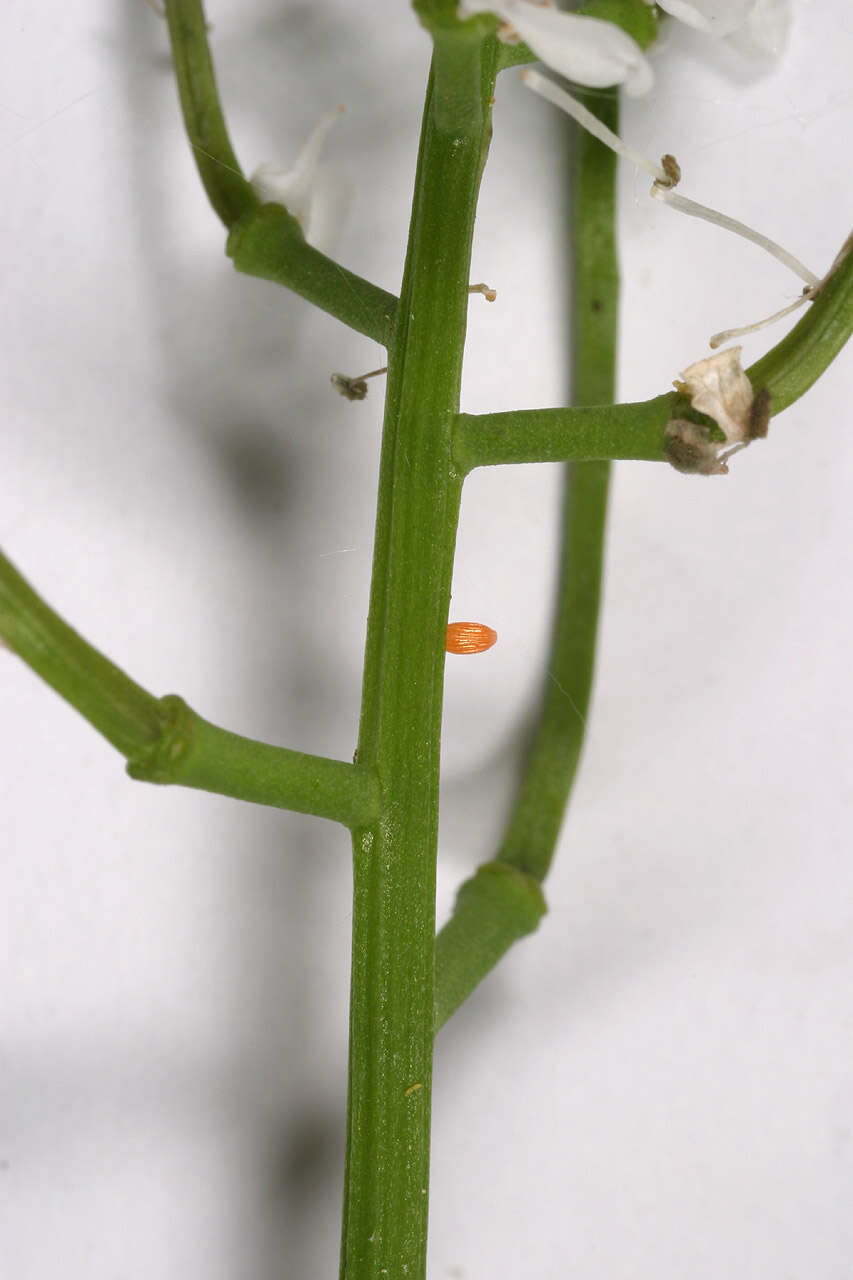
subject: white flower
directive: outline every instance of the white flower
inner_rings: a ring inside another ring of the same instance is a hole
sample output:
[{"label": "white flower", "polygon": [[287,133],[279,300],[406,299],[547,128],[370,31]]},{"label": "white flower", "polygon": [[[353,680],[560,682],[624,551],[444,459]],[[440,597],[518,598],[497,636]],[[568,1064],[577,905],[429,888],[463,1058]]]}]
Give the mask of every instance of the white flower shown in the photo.
[{"label": "white flower", "polygon": [[263,203],[281,203],[299,223],[309,244],[323,250],[331,249],[348,212],[350,197],[349,184],[342,174],[319,162],[320,153],[327,134],[345,108],[339,106],[324,114],[301,151],[292,169],[286,170],[270,163],[262,163],[250,177],[250,184]]},{"label": "white flower", "polygon": [[540,3],[535,0],[459,0],[458,16],[463,19],[482,13],[493,13],[503,21],[498,35],[506,42],[524,41],[541,61],[577,84],[595,88],[623,85],[630,96],[646,94],[655,82],[652,69],[637,43],[613,23],[590,17],[559,11],[551,0]]},{"label": "white flower", "polygon": [[747,21],[756,4],[756,0],[657,0],[661,8],[686,24],[706,33],[720,37],[730,35]]},{"label": "white flower", "polygon": [[790,23],[789,0],[658,0],[660,7],[689,26],[716,37],[733,37],[733,43],[748,53],[778,56],[784,48]]},{"label": "white flower", "polygon": [[[573,82],[596,89],[623,84],[629,96],[642,96],[654,86],[654,72],[638,44],[614,23],[558,9],[553,0],[459,0],[457,13],[461,20],[482,13],[492,13],[501,20],[498,37],[507,43],[525,42],[541,61]],[[779,56],[786,41],[789,23],[789,0],[660,0],[660,7],[689,26],[716,37],[728,37],[746,53]]]}]

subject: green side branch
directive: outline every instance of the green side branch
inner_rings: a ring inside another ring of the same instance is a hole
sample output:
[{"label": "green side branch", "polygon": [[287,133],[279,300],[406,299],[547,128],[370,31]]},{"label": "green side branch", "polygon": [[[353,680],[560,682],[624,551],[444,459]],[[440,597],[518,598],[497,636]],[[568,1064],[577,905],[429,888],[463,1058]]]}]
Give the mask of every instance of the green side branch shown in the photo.
[{"label": "green side branch", "polygon": [[[686,398],[672,391],[644,403],[611,405],[614,390],[618,283],[612,204],[615,193],[615,157],[586,134],[578,135],[574,195],[573,408],[458,416],[454,428],[454,459],[464,474],[479,465],[547,461],[570,461],[565,492],[560,576],[551,651],[537,724],[529,745],[526,767],[496,864],[509,864],[520,878],[496,888],[492,879],[479,872],[461,888],[453,916],[436,940],[436,1026],[441,1026],[511,945],[536,927],[539,918],[531,907],[534,891],[548,871],[581,754],[593,677],[603,558],[610,459],[667,460],[665,427],[672,417],[695,417]],[[755,391],[769,389],[774,416],[794,403],[828,367],[853,332],[853,255],[849,239],[820,293],[790,334],[747,371]],[[616,103],[596,94],[596,109],[616,131]]]},{"label": "green side branch", "polygon": [[382,805],[377,775],[364,766],[275,746],[238,735],[206,721],[175,694],[160,699],[161,735],[154,745],[128,762],[127,773],[136,780],[185,786],[243,800],[329,819],[355,830],[374,820]]},{"label": "green side branch", "polygon": [[130,759],[151,749],[161,737],[161,719],[158,699],[141,687],[76,632],[38,595],[7,558],[0,552],[0,636],[37,674],[90,722],[94,728],[123,755]]},{"label": "green side branch", "polygon": [[435,1031],[439,1030],[515,942],[535,931],[547,908],[539,883],[535,878],[503,862],[493,861],[481,865],[472,877],[459,887],[451,917],[437,935],[435,946],[436,985],[435,996]]},{"label": "green side branch", "polygon": [[259,199],[242,172],[232,146],[221,107],[207,36],[207,25],[201,0],[165,0],[165,5],[175,74],[186,132],[201,180],[211,205],[226,227],[230,227],[237,219],[259,206]]},{"label": "green side branch", "polygon": [[535,728],[528,744],[525,766],[498,858],[541,882],[548,874],[583,747],[593,679],[601,585],[610,463],[575,463],[566,478],[562,522],[562,553],[551,645]]},{"label": "green side branch", "polygon": [[207,26],[201,0],[165,0],[175,72],[184,124],[199,175],[213,209],[231,233],[226,249],[237,270],[285,286],[361,333],[387,346],[398,300],[306,243],[300,225],[280,204],[263,205],[242,171],[231,144],[221,106],[208,43]]},{"label": "green side branch", "polygon": [[853,330],[853,234],[842,247],[831,274],[815,300],[787,336],[746,371],[756,392],[766,385],[771,395],[771,410],[774,417],[798,400],[829,367],[849,339]]},{"label": "green side branch", "polygon": [[666,457],[666,425],[675,414],[679,396],[673,391],[644,402],[620,404],[520,410],[480,414],[458,414],[454,430],[454,460],[466,474],[478,466],[540,462],[580,462],[620,459],[664,461]]},{"label": "green side branch", "polygon": [[[546,906],[539,886],[548,873],[582,750],[593,679],[600,599],[610,463],[585,461],[568,467],[563,507],[560,565],[550,652],[536,721],[528,746],[517,794],[496,859],[482,867],[459,891],[452,916],[436,938],[436,1028],[440,1027],[514,943],[535,930]],[[580,405],[607,403],[614,395],[619,283],[615,225],[616,161],[612,153],[586,133],[576,138],[572,207],[573,255],[572,380],[574,397]],[[618,93],[596,94],[593,108],[614,131],[618,125]]]},{"label": "green side branch", "polygon": [[387,347],[394,327],[398,301],[395,296],[350,271],[306,242],[299,223],[282,205],[270,203],[250,212],[232,226],[225,249],[238,271],[282,285],[333,315],[351,328]]},{"label": "green side branch", "polygon": [[514,804],[495,861],[483,865],[458,891],[453,913],[436,937],[436,1031],[441,1027],[516,941],[535,931],[546,908],[540,885],[549,870],[582,750],[593,679],[603,559],[609,475],[609,463],[581,463],[568,468],[563,504],[561,558],[551,644],[542,694]]},{"label": "green side branch", "polygon": [[[523,410],[475,415],[459,414],[454,427],[454,460],[465,474],[477,466],[548,461],[637,460],[666,461],[666,424],[674,417],[696,417],[686,399],[674,390],[644,402],[609,405],[600,400],[593,405],[576,394],[574,407]],[[770,392],[771,414],[775,417],[796,402],[829,367],[853,334],[853,253],[849,239],[838,257],[837,266],[802,318],[776,346],[745,371],[756,393],[765,388]],[[593,306],[601,306],[599,280],[592,282]]]},{"label": "green side branch", "polygon": [[356,828],[372,820],[380,809],[379,783],[374,772],[356,765],[261,743],[232,733],[207,722],[177,696],[154,697],[78,634],[37,594],[4,555],[0,554],[0,634],[7,645],[126,758],[128,775],[138,780],[192,787],[256,803],[312,814]]}]

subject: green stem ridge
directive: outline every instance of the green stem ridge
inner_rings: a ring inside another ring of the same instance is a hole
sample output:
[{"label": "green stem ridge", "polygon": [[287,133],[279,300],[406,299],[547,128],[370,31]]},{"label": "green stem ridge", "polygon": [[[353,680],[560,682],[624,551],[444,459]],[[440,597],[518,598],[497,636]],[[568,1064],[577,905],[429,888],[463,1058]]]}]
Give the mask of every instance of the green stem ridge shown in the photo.
[{"label": "green stem ridge", "polygon": [[[440,1027],[514,943],[534,930],[546,908],[539,886],[548,872],[581,753],[593,679],[609,477],[609,462],[582,462],[569,467],[564,500],[559,580],[550,654],[544,688],[515,803],[495,861],[485,864],[459,891],[452,916],[436,938],[436,1028]],[[572,224],[574,239],[573,385],[579,404],[602,403],[613,398],[619,285],[615,231],[616,162],[614,155],[586,133],[577,135]],[[618,95],[614,92],[596,96],[595,107],[612,129],[618,126]],[[506,871],[503,880],[497,877],[496,868]]]},{"label": "green stem ridge", "polygon": [[378,772],[385,802],[381,819],[354,834],[354,891],[348,1124],[341,1271],[346,1280],[422,1279],[425,1275],[431,1081],[434,1020],[435,871],[437,841],[439,756],[446,627],[461,482],[451,457],[451,429],[458,407],[467,312],[471,244],[476,201],[489,135],[496,42],[460,28],[450,33],[436,32],[433,63],[427,93],[400,306],[390,350],[358,759]]},{"label": "green stem ridge", "polygon": [[283,285],[337,318],[350,327],[387,347],[394,329],[398,301],[396,297],[347,269],[306,242],[297,220],[281,205],[269,203],[251,211],[232,226],[225,249],[238,271]]},{"label": "green stem ridge", "polygon": [[71,628],[40,598],[11,563],[0,553],[0,636],[36,673],[90,722],[128,761],[127,770],[132,779],[197,788],[256,803],[308,813],[338,821],[351,828],[360,827],[379,813],[379,784],[375,773],[361,766],[260,743],[215,726],[196,714],[176,694],[158,698],[146,691]]}]

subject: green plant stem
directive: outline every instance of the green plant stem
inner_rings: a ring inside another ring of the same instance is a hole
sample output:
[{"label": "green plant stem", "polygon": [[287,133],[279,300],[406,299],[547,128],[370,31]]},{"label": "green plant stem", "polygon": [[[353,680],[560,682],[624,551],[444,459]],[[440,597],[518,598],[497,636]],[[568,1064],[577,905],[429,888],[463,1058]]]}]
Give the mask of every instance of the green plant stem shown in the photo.
[{"label": "green plant stem", "polygon": [[435,986],[434,1023],[436,1033],[466,1000],[480,982],[498,963],[511,946],[536,930],[547,909],[540,885],[534,877],[504,862],[492,861],[483,864],[458,889],[452,914],[438,933],[435,942]]},{"label": "green plant stem", "polygon": [[676,392],[669,392],[645,402],[615,405],[603,403],[592,406],[519,410],[476,415],[458,414],[454,429],[454,460],[465,473],[478,466],[540,462],[579,462],[620,459],[665,461],[665,429],[679,400]]},{"label": "green plant stem", "polygon": [[353,328],[386,346],[392,329],[397,299],[306,243],[300,224],[280,204],[262,204],[241,170],[231,144],[220,103],[207,37],[207,26],[201,0],[165,0],[177,84],[185,128],[203,186],[214,209],[230,233],[226,249],[238,271],[284,285]]},{"label": "green plant stem", "polygon": [[575,463],[566,479],[563,513],[561,566],[551,648],[536,728],[529,746],[525,770],[505,836],[497,857],[542,882],[549,869],[582,750],[593,677],[601,581],[610,463]]},{"label": "green plant stem", "polygon": [[354,830],[375,819],[381,808],[378,778],[367,767],[272,745],[238,735],[206,721],[175,694],[160,699],[161,736],[151,749],[128,762],[127,773],[136,780],[180,785],[256,803],[327,818]]},{"label": "green plant stem", "polygon": [[165,5],[175,73],[186,131],[201,180],[212,206],[227,228],[241,216],[260,205],[260,201],[242,172],[231,144],[221,107],[207,37],[207,25],[201,0],[165,0]]},{"label": "green plant stem", "polygon": [[[666,460],[666,424],[672,417],[690,416],[689,403],[676,392],[668,392],[649,401],[614,405],[576,395],[574,407],[524,410],[476,415],[458,414],[454,428],[454,460],[466,474],[476,466],[547,461],[581,461],[627,459],[659,461]],[[853,333],[853,253],[849,239],[833,274],[795,327],[773,348],[746,371],[756,393],[766,386],[771,396],[771,412],[774,417],[795,403],[827,369]]]},{"label": "green plant stem", "polygon": [[496,41],[461,29],[435,33],[434,55],[424,114],[406,262],[396,331],[390,351],[358,759],[378,772],[384,799],[381,819],[354,835],[354,898],[348,1124],[341,1273],[345,1280],[422,1279],[425,1275],[434,1000],[434,924],[440,734],[446,627],[461,481],[451,459],[451,429],[458,405],[467,310],[470,258],[476,200],[488,141]]},{"label": "green plant stem", "polygon": [[[568,467],[563,507],[560,570],[550,653],[541,701],[520,784],[496,862],[485,864],[459,891],[453,914],[436,939],[436,1028],[442,1025],[514,942],[534,930],[545,908],[538,886],[549,870],[582,749],[593,677],[609,479],[609,462],[583,462]],[[580,405],[606,403],[614,394],[619,285],[615,224],[616,162],[613,154],[585,132],[577,136],[572,194],[573,270],[572,378],[574,398]],[[613,91],[595,95],[592,107],[614,131],[618,125],[618,94]],[[498,867],[514,876],[497,877]]]},{"label": "green plant stem", "polygon": [[350,327],[387,347],[393,333],[398,302],[396,297],[347,269],[306,242],[299,224],[280,204],[265,204],[236,223],[229,234],[226,250],[238,271],[285,286],[334,316]]},{"label": "green plant stem", "polygon": [[[519,792],[498,857],[541,881],[547,876],[580,758],[593,680],[601,586],[610,465],[607,461],[573,463],[567,470],[563,508],[560,570],[551,646],[540,707]],[[580,406],[607,404],[614,399],[618,327],[619,279],[615,217],[618,159],[587,132],[576,130],[571,226],[573,239],[572,388],[574,402]],[[619,92],[612,90],[588,97],[588,105],[614,132],[618,131]]]},{"label": "green plant stem", "polygon": [[747,373],[756,392],[766,385],[771,394],[771,410],[774,417],[799,399],[825,371],[849,339],[853,330],[853,234],[842,248],[834,271],[806,312],[786,337],[748,369]]},{"label": "green plant stem", "polygon": [[134,779],[165,784],[179,784],[253,802],[322,816],[355,828],[374,818],[380,809],[377,776],[365,767],[265,744],[234,734],[203,719],[174,694],[159,699],[145,690],[65,623],[25,580],[5,557],[0,553],[0,636],[37,674],[90,722],[128,760],[127,771]]},{"label": "green plant stem", "polygon": [[38,595],[7,558],[0,552],[0,636],[36,673],[78,711],[124,756],[133,758],[150,750],[161,737],[161,717],[158,699],[136,683],[77,633]]}]

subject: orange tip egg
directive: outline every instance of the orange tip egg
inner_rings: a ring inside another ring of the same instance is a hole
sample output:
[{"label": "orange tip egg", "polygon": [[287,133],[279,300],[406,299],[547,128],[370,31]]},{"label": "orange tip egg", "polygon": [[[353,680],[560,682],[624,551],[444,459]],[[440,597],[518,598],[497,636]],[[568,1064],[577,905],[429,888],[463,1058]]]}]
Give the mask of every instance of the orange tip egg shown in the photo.
[{"label": "orange tip egg", "polygon": [[497,641],[497,632],[484,624],[473,622],[456,622],[447,625],[446,648],[448,652],[458,654],[473,654],[482,652],[492,647]]}]

